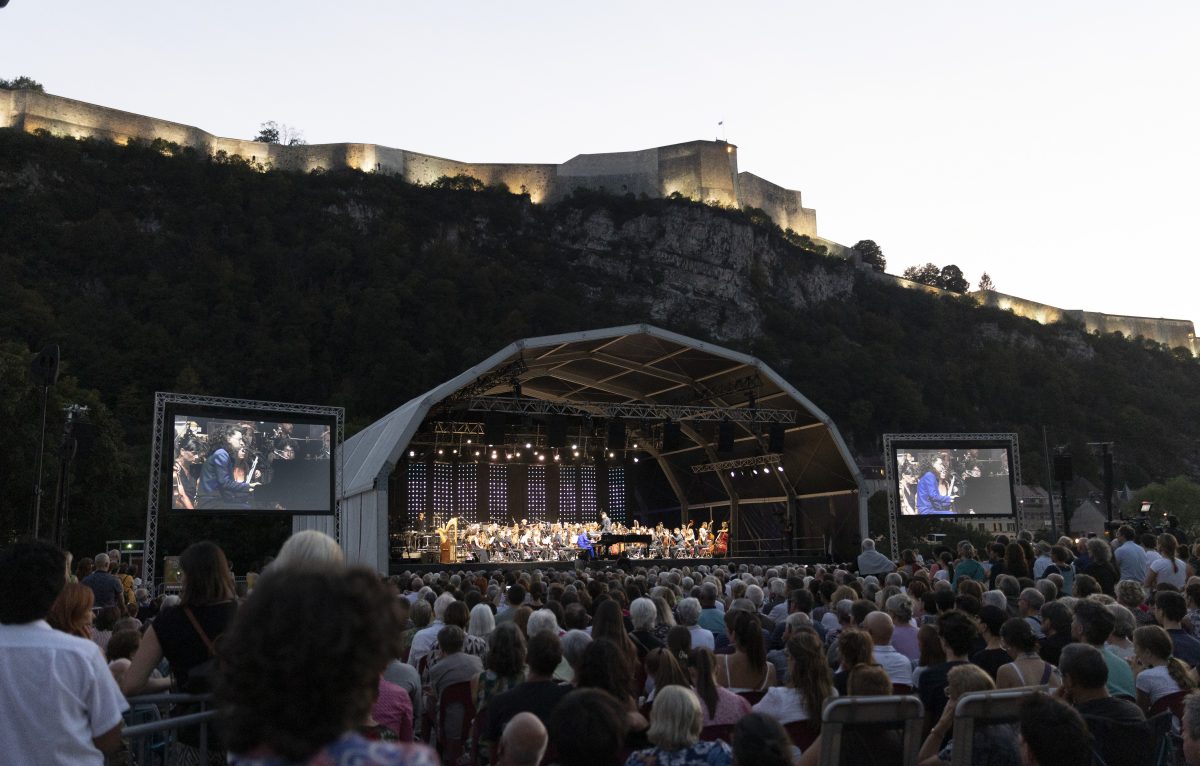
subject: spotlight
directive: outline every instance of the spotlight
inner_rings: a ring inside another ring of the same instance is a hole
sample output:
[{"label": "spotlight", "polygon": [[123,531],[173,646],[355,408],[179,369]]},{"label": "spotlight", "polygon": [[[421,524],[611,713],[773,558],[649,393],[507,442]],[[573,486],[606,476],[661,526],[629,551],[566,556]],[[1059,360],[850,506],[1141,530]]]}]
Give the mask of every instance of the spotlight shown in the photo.
[{"label": "spotlight", "polygon": [[544,462],[545,458],[545,456],[543,455],[538,455],[538,458],[539,462]]},{"label": "spotlight", "polygon": [[415,450],[410,450],[409,453],[409,457],[411,458],[416,456],[416,454]]},{"label": "spotlight", "polygon": [[579,453],[576,449],[574,452],[573,450],[573,457],[577,458],[579,457]]},{"label": "spotlight", "polygon": [[479,450],[474,451],[474,457],[479,457],[481,453]]},{"label": "spotlight", "polygon": [[444,450],[440,448],[437,451],[438,456],[439,455],[443,455],[444,454]]},{"label": "spotlight", "polygon": [[555,454],[554,459],[555,463],[556,462],[560,461],[561,458],[559,454]]},{"label": "spotlight", "polygon": [[637,449],[639,445],[636,443],[634,443],[633,446],[634,449]]},{"label": "spotlight", "polygon": [[525,446],[526,449],[531,449],[532,447],[531,443],[526,443]]},{"label": "spotlight", "polygon": [[730,476],[731,478],[735,477],[735,473],[734,471],[730,471]]},{"label": "spotlight", "polygon": [[472,440],[471,439],[467,439],[466,442],[466,444],[471,444],[472,442]]},{"label": "spotlight", "polygon": [[614,458],[615,456],[615,452],[610,451],[608,454],[609,459],[610,458]]},{"label": "spotlight", "polygon": [[633,456],[633,461],[634,463],[638,463],[639,462],[639,458],[635,456],[634,458]]},{"label": "spotlight", "polygon": [[755,469],[752,469],[753,474],[757,476],[758,472],[757,468],[753,468]]},{"label": "spotlight", "polygon": [[493,449],[490,456],[493,460],[497,459],[498,455],[498,453],[494,450]]},{"label": "spotlight", "polygon": [[512,458],[512,454],[510,453],[506,453],[506,460],[511,460]]},{"label": "spotlight", "polygon": [[573,444],[571,447],[572,450],[578,450],[578,446],[577,444]]},{"label": "spotlight", "polygon": [[777,471],[779,472],[783,472],[784,470],[785,469],[781,466],[777,466]]}]

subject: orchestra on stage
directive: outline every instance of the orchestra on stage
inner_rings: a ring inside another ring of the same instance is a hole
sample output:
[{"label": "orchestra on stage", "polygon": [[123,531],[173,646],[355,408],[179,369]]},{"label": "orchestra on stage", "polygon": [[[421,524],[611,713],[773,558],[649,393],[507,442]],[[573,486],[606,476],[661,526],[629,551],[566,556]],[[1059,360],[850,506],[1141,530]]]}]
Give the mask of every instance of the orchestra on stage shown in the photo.
[{"label": "orchestra on stage", "polygon": [[441,563],[466,562],[483,563],[545,561],[624,557],[635,559],[720,557],[727,554],[729,542],[728,522],[724,522],[714,531],[706,520],[697,526],[693,520],[681,527],[669,528],[660,523],[653,527],[643,526],[636,520],[629,526],[613,521],[602,511],[597,523],[579,524],[522,520],[509,525],[491,524],[460,524],[456,517],[437,526],[431,535],[412,531],[405,533],[402,546],[410,552],[426,549],[440,550]]}]

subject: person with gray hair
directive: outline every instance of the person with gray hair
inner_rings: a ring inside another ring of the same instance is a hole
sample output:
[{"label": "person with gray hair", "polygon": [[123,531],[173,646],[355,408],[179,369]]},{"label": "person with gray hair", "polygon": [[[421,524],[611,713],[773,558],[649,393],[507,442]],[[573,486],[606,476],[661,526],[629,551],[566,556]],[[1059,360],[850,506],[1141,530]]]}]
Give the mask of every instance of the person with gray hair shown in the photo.
[{"label": "person with gray hair", "polygon": [[123,604],[124,596],[124,588],[119,579],[110,573],[110,559],[106,553],[99,553],[94,558],[95,570],[82,579],[81,583],[91,589],[94,595],[94,602],[93,607],[97,610],[109,607],[118,607]]},{"label": "person with gray hair", "polygon": [[273,572],[281,569],[308,566],[340,565],[344,563],[344,554],[338,542],[329,535],[318,530],[308,529],[293,533],[281,548],[278,555],[268,568],[268,572]]},{"label": "person with gray hair", "polygon": [[701,605],[697,599],[688,597],[679,602],[676,611],[679,624],[687,628],[691,636],[693,648],[702,648],[715,649],[715,639],[712,631],[697,625],[701,611]]},{"label": "person with gray hair", "polygon": [[860,576],[877,575],[881,576],[896,571],[896,566],[888,557],[878,552],[875,548],[875,541],[869,538],[864,538],[861,543],[862,551],[857,560],[857,565]]},{"label": "person with gray hair", "polygon": [[552,632],[557,636],[560,631],[556,616],[550,609],[542,608],[532,613],[529,618],[526,627],[526,635],[530,638],[540,632]]},{"label": "person with gray hair", "polygon": [[561,644],[563,660],[568,664],[572,671],[572,680],[578,673],[583,656],[588,646],[592,641],[591,635],[582,630],[569,630],[561,637]]},{"label": "person with gray hair", "polygon": [[438,642],[438,633],[445,624],[443,618],[448,605],[456,600],[453,595],[447,592],[438,597],[435,601],[433,607],[433,621],[426,627],[420,630],[413,636],[408,661],[414,668],[420,669],[420,660],[426,655],[430,653]]},{"label": "person with gray hair", "polygon": [[892,646],[901,654],[913,662],[917,661],[921,655],[918,640],[918,629],[913,623],[913,601],[907,594],[897,594],[887,599],[885,603],[885,611],[892,618],[893,624]]},{"label": "person with gray hair", "polygon": [[1040,639],[1044,637],[1040,612],[1045,602],[1043,594],[1035,588],[1027,588],[1021,591],[1018,602],[1019,606],[1019,616],[1030,624],[1035,638]]},{"label": "person with gray hair", "polygon": [[986,605],[991,605],[996,607],[1007,613],[1008,611],[1008,602],[1007,598],[1003,592],[999,590],[989,590],[984,593],[981,599],[981,606]]},{"label": "person with gray hair", "polygon": [[529,712],[521,712],[516,715],[506,724],[496,748],[495,766],[538,766],[544,756],[548,741],[548,734],[544,725],[537,716]]}]

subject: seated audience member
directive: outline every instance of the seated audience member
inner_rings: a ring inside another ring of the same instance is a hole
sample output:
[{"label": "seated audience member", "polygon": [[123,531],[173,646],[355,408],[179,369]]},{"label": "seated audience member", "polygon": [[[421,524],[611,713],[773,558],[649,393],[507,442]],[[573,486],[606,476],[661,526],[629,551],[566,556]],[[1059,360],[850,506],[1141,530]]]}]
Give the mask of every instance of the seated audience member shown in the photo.
[{"label": "seated audience member", "polygon": [[369,570],[314,566],[288,571],[287,576],[262,577],[232,626],[222,647],[222,662],[217,679],[217,700],[223,716],[223,729],[230,751],[230,763],[245,766],[287,763],[438,764],[437,754],[425,746],[370,742],[355,732],[371,711],[381,675],[395,651],[400,627],[389,590]]},{"label": "seated audience member", "polygon": [[834,673],[834,685],[839,694],[846,694],[848,677],[851,671],[860,666],[876,664],[873,654],[874,647],[870,637],[865,631],[853,628],[842,631],[838,636],[837,643],[840,668]]},{"label": "seated audience member", "polygon": [[1072,611],[1060,601],[1052,601],[1044,605],[1041,613],[1044,637],[1039,643],[1038,653],[1043,659],[1053,665],[1057,665],[1062,648],[1071,642]]},{"label": "seated audience member", "polygon": [[[0,761],[16,764],[75,764],[102,766],[106,757],[121,748],[122,712],[128,708],[94,641],[51,628],[44,619],[67,582],[67,557],[60,549],[42,541],[18,542],[0,551],[0,670]],[[74,585],[89,592],[87,585]]]},{"label": "seated audience member", "polygon": [[1187,614],[1186,598],[1178,592],[1161,590],[1154,597],[1154,616],[1159,625],[1166,630],[1172,641],[1172,654],[1190,667],[1200,666],[1200,641],[1182,628],[1182,621]]},{"label": "seated audience member", "polygon": [[891,643],[898,652],[913,662],[919,659],[920,653],[917,636],[918,629],[913,623],[913,601],[906,594],[897,594],[888,598],[885,604],[886,613],[893,619],[893,631]]},{"label": "seated audience member", "polygon": [[341,547],[333,537],[321,531],[309,529],[296,532],[288,538],[280,549],[279,554],[269,566],[266,571],[271,572],[281,569],[291,569],[315,566],[322,567],[330,564],[339,565],[344,563],[345,557]]},{"label": "seated audience member", "polygon": [[971,655],[971,662],[981,667],[995,680],[1000,667],[1010,662],[1011,658],[1006,650],[1002,646],[1001,629],[1006,619],[1006,614],[1004,610],[994,605],[989,604],[981,607],[978,622],[978,627],[981,637],[986,641],[986,648],[978,651]]},{"label": "seated audience member", "polygon": [[556,706],[547,728],[552,733],[551,742],[557,755],[554,763],[564,766],[620,766],[624,761],[621,756],[628,727],[628,718],[624,706],[609,694],[599,689],[591,688],[571,691]]},{"label": "seated audience member", "polygon": [[1025,766],[1089,766],[1092,762],[1091,738],[1086,726],[1079,713],[1066,704],[1050,696],[1038,693],[1022,705],[1019,721],[1020,745]]},{"label": "seated audience member", "polygon": [[495,766],[538,766],[542,759],[548,745],[548,733],[542,722],[533,713],[523,712],[514,716],[505,727],[496,749]]},{"label": "seated audience member", "polygon": [[874,661],[884,669],[894,685],[912,687],[912,665],[909,659],[898,652],[892,644],[894,625],[892,618],[884,612],[871,612],[864,621],[864,627],[872,640]]},{"label": "seated audience member", "polygon": [[[953,739],[943,744],[953,732],[956,704],[965,694],[994,690],[995,685],[990,675],[980,667],[972,664],[964,664],[952,668],[948,673],[946,693],[947,702],[941,715],[925,739],[918,756],[919,766],[946,766],[952,761]],[[1018,749],[1012,724],[983,724],[975,728],[969,762],[1001,766],[1021,766],[1021,755]]]},{"label": "seated audience member", "polygon": [[577,678],[582,660],[587,647],[593,639],[582,630],[569,630],[561,639],[563,659],[571,669],[571,676],[570,683],[574,684]]},{"label": "seated audience member", "polygon": [[753,711],[771,716],[783,724],[806,720],[812,721],[815,727],[819,728],[820,716],[825,701],[836,693],[831,673],[819,638],[814,630],[801,630],[786,644],[789,655],[788,687],[771,687],[760,701],[753,706]]},{"label": "seated audience member", "polygon": [[718,684],[716,676],[716,657],[710,650],[701,648],[693,650],[690,657],[690,670],[694,689],[701,703],[702,711],[704,715],[703,726],[726,725],[734,724],[742,717],[751,712],[750,703],[743,697]]},{"label": "seated audience member", "polygon": [[1135,630],[1133,639],[1134,647],[1133,667],[1135,674],[1135,686],[1137,693],[1137,704],[1148,713],[1161,698],[1180,691],[1191,691],[1197,687],[1191,670],[1180,660],[1172,655],[1171,637],[1160,626],[1145,626]]},{"label": "seated audience member", "polygon": [[997,673],[997,687],[1001,689],[1048,685],[1053,688],[1061,686],[1061,677],[1057,669],[1051,663],[1044,661],[1037,652],[1037,642],[1034,636],[1032,627],[1028,619],[1012,618],[1005,622],[1001,629],[1001,636],[1012,661],[1002,666]]},{"label": "seated audience member", "polygon": [[918,634],[919,656],[913,671],[913,682],[914,690],[919,689],[921,675],[928,668],[946,661],[946,657],[937,628],[935,624],[926,624],[919,629]]},{"label": "seated audience member", "polygon": [[1133,615],[1137,626],[1154,625],[1154,616],[1148,608],[1146,602],[1146,592],[1140,581],[1122,580],[1117,583],[1115,591],[1117,603],[1129,609]]},{"label": "seated audience member", "polygon": [[735,692],[750,691],[763,691],[776,684],[775,666],[767,661],[765,644],[762,631],[754,615],[742,610],[732,611],[729,621],[729,637],[734,649],[733,654],[723,654],[718,664],[718,679],[722,685]]},{"label": "seated audience member", "polygon": [[1060,665],[1063,681],[1061,697],[1074,706],[1085,719],[1097,718],[1121,724],[1136,724],[1146,720],[1143,712],[1134,702],[1113,697],[1108,692],[1108,666],[1101,651],[1092,645],[1076,643],[1064,648]]},{"label": "seated audience member", "polygon": [[484,671],[480,658],[464,652],[465,632],[458,625],[446,624],[438,633],[438,650],[441,656],[438,661],[430,666],[427,672],[428,682],[436,696],[440,696],[451,685],[474,680]]},{"label": "seated audience member", "polygon": [[733,766],[792,766],[795,752],[787,733],[778,721],[766,715],[755,713],[749,713],[738,719],[732,738]]},{"label": "seated audience member", "polygon": [[678,623],[687,629],[691,635],[691,646],[697,648],[703,647],[715,651],[715,639],[712,631],[702,627],[697,624],[701,611],[700,603],[697,599],[688,597],[680,601],[677,610]]},{"label": "seated audience member", "polygon": [[652,600],[642,597],[633,600],[630,605],[630,619],[633,629],[629,634],[638,648],[638,655],[643,658],[652,650],[664,646],[664,643],[655,636],[655,630],[657,626],[657,608]]},{"label": "seated audience member", "polygon": [[1133,673],[1128,661],[1120,657],[1112,651],[1107,642],[1115,627],[1115,618],[1109,610],[1094,601],[1083,600],[1076,604],[1072,628],[1072,635],[1075,641],[1092,646],[1098,650],[1107,667],[1107,689],[1110,695],[1122,697],[1130,701],[1136,699]]},{"label": "seated audience member", "polygon": [[527,651],[528,670],[526,680],[508,691],[493,697],[488,706],[489,711],[484,739],[495,742],[499,740],[505,724],[519,712],[532,712],[553,732],[549,722],[556,705],[573,689],[568,685],[558,684],[552,677],[562,659],[561,640],[553,633],[541,632],[529,640]]},{"label": "seated audience member", "polygon": [[379,681],[378,694],[371,710],[371,718],[376,728],[369,733],[378,733],[381,738],[403,742],[411,742],[414,738],[414,706],[406,688],[389,681],[382,675]]},{"label": "seated audience member", "polygon": [[[856,766],[860,764],[884,764],[903,763],[903,738],[901,730],[877,725],[867,725],[858,727],[853,726],[843,729],[840,761],[843,766]],[[892,681],[881,667],[873,665],[859,665],[849,674],[848,689],[850,696],[888,696],[892,694]],[[820,761],[823,735],[819,735],[801,755],[796,766],[817,766]]]},{"label": "seated audience member", "polygon": [[1127,661],[1132,661],[1134,649],[1132,641],[1133,633],[1137,626],[1136,618],[1129,609],[1118,603],[1113,603],[1105,607],[1113,616],[1115,621],[1112,635],[1107,642],[1107,648],[1119,657]]},{"label": "seated audience member", "polygon": [[941,716],[946,703],[945,691],[948,674],[953,667],[968,663],[968,656],[977,633],[974,623],[965,613],[955,610],[951,610],[940,615],[936,627],[942,648],[947,658],[944,662],[925,668],[918,678],[916,691],[925,707],[927,726],[932,726]]},{"label": "seated audience member", "polygon": [[647,678],[646,686],[649,690],[647,697],[642,702],[643,706],[651,703],[659,690],[671,685],[680,685],[690,689],[692,686],[690,674],[669,651],[664,648],[660,648],[651,651],[647,656],[644,667]]},{"label": "seated audience member", "polygon": [[474,683],[477,713],[485,707],[492,698],[516,686],[525,680],[526,643],[523,636],[514,624],[506,624],[497,627],[492,635],[487,656],[484,662],[484,670],[477,677]]},{"label": "seated audience member", "polygon": [[727,766],[732,763],[732,751],[723,740],[700,741],[699,736],[702,726],[703,717],[699,701],[692,690],[679,686],[668,686],[656,695],[650,715],[650,726],[647,735],[653,747],[632,753],[626,761],[626,766]]}]

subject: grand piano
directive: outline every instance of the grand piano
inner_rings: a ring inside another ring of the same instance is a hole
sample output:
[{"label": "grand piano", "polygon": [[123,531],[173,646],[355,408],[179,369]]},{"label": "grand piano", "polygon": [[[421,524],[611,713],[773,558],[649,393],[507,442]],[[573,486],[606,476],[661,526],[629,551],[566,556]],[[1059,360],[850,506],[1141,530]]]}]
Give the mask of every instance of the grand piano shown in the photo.
[{"label": "grand piano", "polygon": [[615,558],[614,551],[614,546],[620,546],[623,551],[625,545],[641,545],[650,546],[652,539],[651,535],[603,533],[595,545],[599,558]]}]

